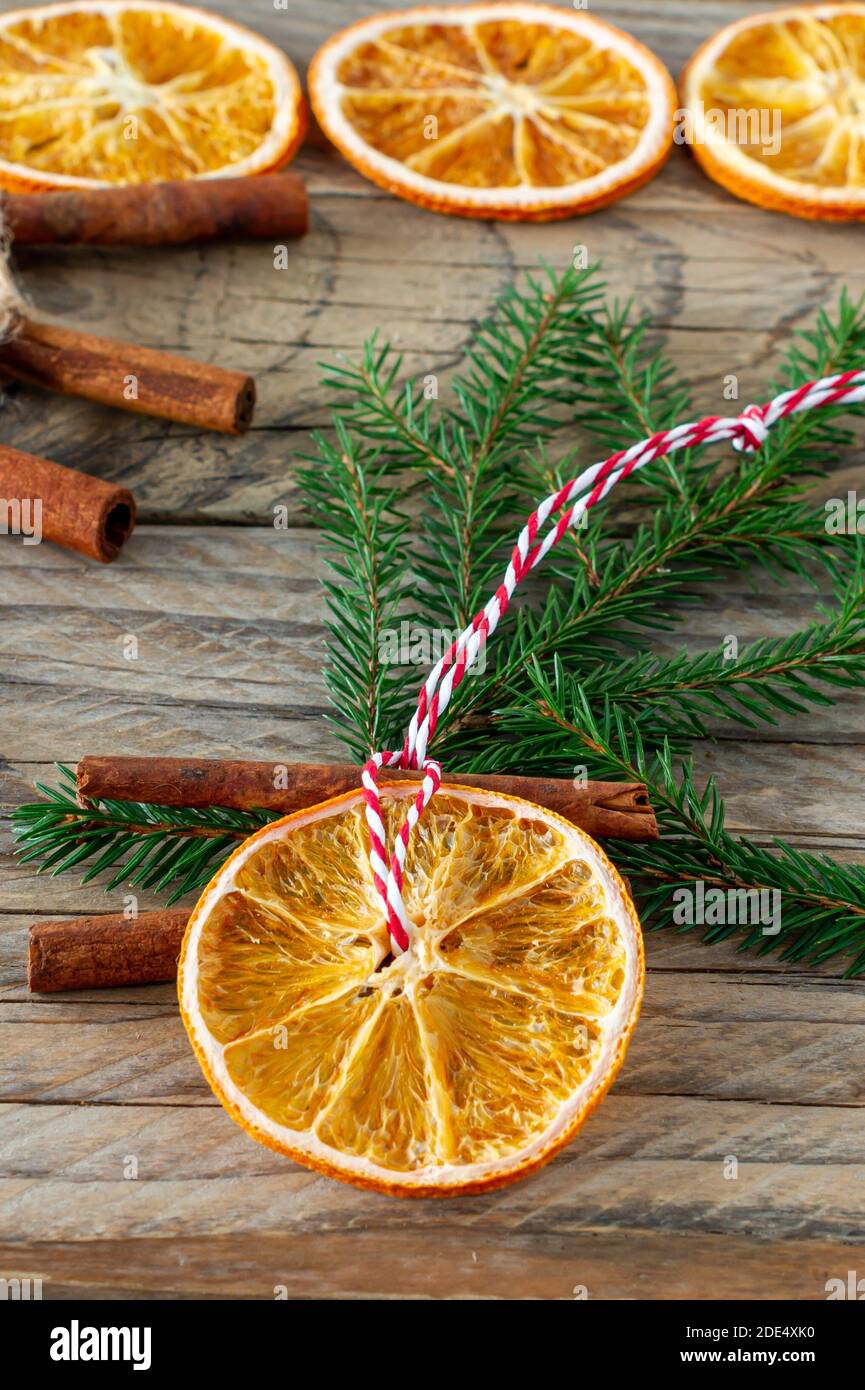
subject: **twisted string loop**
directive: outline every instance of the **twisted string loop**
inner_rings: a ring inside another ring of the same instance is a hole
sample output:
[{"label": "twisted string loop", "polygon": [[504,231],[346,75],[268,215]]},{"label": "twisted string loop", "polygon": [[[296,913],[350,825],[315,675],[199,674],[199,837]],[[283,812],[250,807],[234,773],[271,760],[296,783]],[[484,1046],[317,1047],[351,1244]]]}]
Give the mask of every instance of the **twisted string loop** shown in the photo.
[{"label": "twisted string loop", "polygon": [[737,421],[739,428],[739,435],[733,439],[733,446],[736,450],[751,453],[757,452],[768,437],[769,427],[765,418],[768,406],[750,404],[742,411]]},{"label": "twisted string loop", "polygon": [[[774,424],[788,416],[824,406],[865,401],[865,370],[854,370],[814,381],[783,393],[764,405],[748,405],[738,417],[709,417],[663,430],[592,466],[544,500],[530,516],[519,534],[500,586],[432,670],[420,690],[417,705],[401,749],[373,754],[362,769],[361,777],[369,836],[369,856],[373,876],[395,950],[403,952],[409,948],[412,928],[405,909],[402,891],[405,859],[411,833],[442,780],[440,763],[426,756],[427,746],[450,700],[507,609],[515,588],[591,507],[604,498],[617,483],[660,456],[714,442],[731,441],[735,449],[752,454],[761,448]],[[387,766],[423,772],[423,780],[396,835],[389,859],[378,784],[379,771]],[[562,508],[561,515],[543,532],[544,525]]]}]

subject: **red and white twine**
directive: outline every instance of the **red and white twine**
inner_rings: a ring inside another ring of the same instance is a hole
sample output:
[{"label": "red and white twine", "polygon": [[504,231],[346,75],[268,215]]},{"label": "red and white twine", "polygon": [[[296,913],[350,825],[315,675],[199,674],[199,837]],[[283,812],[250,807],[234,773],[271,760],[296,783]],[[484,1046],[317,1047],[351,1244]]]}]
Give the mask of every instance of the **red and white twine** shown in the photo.
[{"label": "red and white twine", "polygon": [[[402,749],[374,753],[363,767],[361,775],[369,835],[369,857],[374,878],[395,950],[408,950],[412,928],[403,901],[403,871],[410,835],[442,779],[440,763],[426,756],[427,746],[453,694],[506,611],[515,588],[592,506],[605,497],[618,482],[660,456],[682,449],[729,440],[738,451],[757,452],[774,424],[788,416],[828,405],[865,401],[865,369],[833,375],[784,392],[762,406],[750,405],[736,418],[710,417],[657,433],[596,464],[546,498],[532,514],[520,533],[502,582],[490,599],[432,669],[422,688]],[[423,771],[423,781],[397,834],[389,862],[378,785],[379,771],[385,767]],[[539,540],[539,533],[548,519],[562,507],[567,507]]]}]

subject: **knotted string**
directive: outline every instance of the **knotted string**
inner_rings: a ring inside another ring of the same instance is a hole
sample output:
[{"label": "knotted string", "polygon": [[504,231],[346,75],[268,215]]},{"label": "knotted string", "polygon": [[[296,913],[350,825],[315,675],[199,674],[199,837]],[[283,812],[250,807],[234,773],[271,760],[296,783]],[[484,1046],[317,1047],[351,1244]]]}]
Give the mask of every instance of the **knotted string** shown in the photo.
[{"label": "knotted string", "polygon": [[[865,401],[865,369],[826,377],[785,392],[763,405],[748,405],[737,418],[711,416],[657,433],[595,464],[545,499],[531,515],[520,533],[500,586],[433,668],[423,686],[402,749],[374,753],[363,767],[361,777],[369,836],[369,859],[394,948],[401,953],[409,948],[411,928],[403,900],[403,869],[411,833],[441,783],[441,766],[425,752],[439,720],[470,667],[501,620],[516,587],[593,505],[605,498],[617,483],[662,455],[684,449],[729,440],[738,451],[758,452],[775,423],[791,415],[829,405]],[[377,780],[382,767],[423,771],[423,780],[398,831],[389,859]],[[539,534],[551,515],[566,508],[539,539]]]}]

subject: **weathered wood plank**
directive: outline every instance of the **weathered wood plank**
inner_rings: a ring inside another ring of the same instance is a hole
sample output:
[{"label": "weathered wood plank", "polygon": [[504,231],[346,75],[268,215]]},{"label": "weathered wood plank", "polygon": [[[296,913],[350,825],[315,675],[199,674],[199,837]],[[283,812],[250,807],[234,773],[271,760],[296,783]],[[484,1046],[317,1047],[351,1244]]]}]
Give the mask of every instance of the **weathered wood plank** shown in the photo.
[{"label": "weathered wood plank", "polygon": [[[0,691],[0,717],[7,747],[18,761],[38,764],[31,773],[0,776],[0,806],[31,797],[26,784],[41,775],[48,750],[59,761],[74,761],[85,753],[149,754],[184,751],[192,755],[327,759],[338,755],[337,739],[323,717],[321,563],[312,531],[259,528],[144,528],[122,564],[95,571],[68,554],[48,548],[0,548],[0,567],[21,599],[6,610],[0,630],[0,661],[8,676]],[[858,837],[862,834],[860,774],[865,730],[865,701],[843,692],[833,707],[808,714],[806,746],[802,719],[785,717],[754,732],[723,726],[720,743],[698,749],[699,769],[717,773],[728,799],[732,825],[763,833],[794,832],[812,826],[819,833]],[[717,587],[707,607],[684,612],[681,631],[657,644],[658,651],[715,646],[732,634],[742,642],[792,631],[810,616],[815,596],[800,585],[765,585],[758,595],[729,579]]]},{"label": "weathered wood plank", "polygon": [[[842,1146],[836,1142],[837,1118],[819,1107],[716,1103],[671,1097],[633,1098],[617,1090],[572,1146],[536,1177],[501,1194],[459,1201],[413,1203],[409,1209],[416,1232],[432,1237],[457,1223],[496,1242],[517,1234],[569,1238],[589,1229],[614,1237],[616,1230],[750,1235],[770,1223],[773,1236],[812,1240],[845,1239],[862,1224],[865,1125],[860,1115],[850,1117]],[[7,1178],[0,1186],[0,1242],[76,1241],[89,1228],[103,1241],[122,1229],[132,1238],[210,1238],[221,1231],[226,1209],[236,1209],[235,1229],[240,1242],[273,1234],[348,1232],[349,1224],[393,1235],[405,1225],[406,1205],[323,1180],[250,1142],[217,1107],[111,1105],[85,1109],[47,1103],[36,1106],[3,1105],[0,1156]]]},{"label": "weathered wood plank", "polygon": [[[838,981],[839,961],[830,959],[817,966],[784,960],[776,955],[761,956],[753,952],[739,952],[736,940],[709,944],[702,941],[699,930],[683,933],[666,930],[647,933],[647,966],[651,976],[664,971],[684,978],[692,973],[733,976],[738,988],[746,988],[752,980],[789,988],[791,1005],[794,998],[793,991],[804,982]],[[0,913],[0,1002],[34,1002],[27,988],[26,973],[28,929],[32,921],[59,920],[72,916],[106,912],[121,905],[119,894],[107,898],[98,888],[79,888],[71,877],[53,882],[66,890],[66,901],[46,908],[42,881],[28,884],[31,905]],[[96,990],[45,996],[35,1001],[42,1004],[67,1003],[143,1006],[174,1004],[175,990],[171,983],[157,986],[118,988],[109,992]],[[140,895],[140,909],[159,905],[150,895]],[[860,862],[865,856],[865,851],[859,851]]]},{"label": "weathered wood plank", "polygon": [[[406,1294],[440,1296],[572,1296],[574,1283],[588,1283],[591,1297],[706,1297],[825,1296],[825,1278],[846,1274],[845,1243],[861,1225],[862,1123],[845,1126],[842,1158],[835,1119],[819,1108],[716,1104],[666,1097],[638,1100],[616,1091],[571,1149],[530,1182],[500,1194],[458,1202],[405,1204],[351,1191],[305,1172],[248,1142],[216,1108],[190,1113],[167,1107],[106,1106],[91,1111],[52,1105],[4,1108],[1,1159],[8,1178],[0,1190],[0,1262],[4,1272],[42,1273],[53,1297],[63,1288],[92,1295],[118,1260],[118,1232],[135,1255],[123,1263],[122,1288],[157,1293],[162,1278],[162,1297],[227,1292],[232,1296],[272,1297],[273,1285],[288,1282],[292,1296],[386,1294],[385,1273],[402,1252],[423,1245],[424,1283],[405,1286]],[[233,1254],[221,1259],[226,1212],[231,1212]],[[562,1258],[578,1271],[567,1288],[556,1287]],[[731,1250],[749,1257],[735,1272],[719,1272]],[[517,1282],[509,1292],[496,1276],[510,1269]],[[294,1256],[291,1276],[276,1273],[290,1250]],[[131,1158],[137,1162],[137,1178],[129,1180]],[[353,1250],[352,1270],[341,1267]],[[844,1194],[827,1204],[826,1192]],[[686,1275],[684,1249],[693,1263]]]},{"label": "weathered wood plank", "polygon": [[[310,1182],[309,1173],[249,1139],[214,1102],[188,1115],[189,1106],[160,1104],[79,1106],[47,1102],[38,1106],[0,1103],[0,1153],[4,1174],[10,1181],[49,1176],[70,1184],[123,1180],[123,1162],[130,1152],[138,1157],[138,1182],[246,1180],[257,1175],[285,1179],[286,1186]],[[729,1154],[737,1155],[740,1166],[782,1163],[791,1167],[848,1164],[853,1176],[865,1162],[865,1115],[852,1111],[842,1126],[836,1109],[806,1105],[778,1106],[690,1097],[624,1095],[617,1086],[578,1137],[535,1182],[514,1186],[508,1194],[491,1195],[465,1205],[492,1213],[505,1201],[511,1212],[532,1207],[528,1195],[557,1168],[574,1181],[593,1164],[601,1165],[620,1159],[676,1163],[722,1164]],[[374,1205],[397,1224],[407,1209],[403,1202],[382,1202],[329,1181],[318,1185],[315,1207],[320,1215],[338,1212],[348,1198]],[[418,1206],[427,1220],[443,1208],[438,1202]],[[776,1203],[795,1202],[796,1193],[777,1190]],[[738,1178],[719,1175],[732,1195]],[[38,1238],[46,1229],[34,1224],[28,1238]],[[189,1143],[190,1125],[197,1136]]]},{"label": "weathered wood plank", "polygon": [[843,1241],[759,1240],[682,1231],[677,1233],[590,1229],[565,1236],[518,1232],[499,1241],[461,1221],[450,1230],[419,1233],[407,1218],[405,1229],[382,1233],[369,1224],[353,1230],[325,1231],[312,1242],[306,1234],[275,1233],[240,1241],[232,1231],[205,1239],[123,1238],[0,1246],[0,1266],[6,1274],[44,1278],[45,1296],[54,1299],[194,1298],[391,1299],[628,1299],[825,1300],[828,1278],[846,1279],[853,1262],[849,1245]]},{"label": "weathered wood plank", "polygon": [[[89,991],[34,997],[28,992],[26,976],[28,930],[31,922],[119,910],[127,905],[122,889],[108,896],[97,886],[79,887],[71,876],[54,880],[27,881],[22,888],[19,907],[0,912],[0,1003],[26,1003],[49,1007],[64,1004],[151,1008],[176,1005],[174,984]],[[704,943],[700,929],[684,932],[667,930],[646,933],[647,969],[652,980],[659,973],[681,978],[693,974],[728,977],[739,990],[755,984],[784,987],[787,1003],[792,1010],[799,1006],[798,989],[823,982],[831,988],[854,988],[840,981],[839,961],[831,959],[818,966],[785,960],[779,956],[740,951],[736,937],[717,943]],[[140,910],[158,906],[160,901],[150,894],[139,894]],[[861,863],[865,858],[865,851],[841,851]],[[190,908],[194,905],[195,894],[184,900]],[[675,991],[678,985],[672,981],[664,992]],[[27,1014],[21,1014],[22,1026],[27,1026]]]},{"label": "weathered wood plank", "polygon": [[[325,568],[314,533],[303,529],[162,527],[141,527],[120,563],[98,568],[51,546],[25,547],[10,537],[0,551],[0,564],[7,610],[0,636],[0,658],[19,680],[31,673],[60,683],[77,666],[86,683],[88,669],[126,692],[180,666],[184,672],[177,688],[187,689],[187,677],[197,671],[214,684],[228,680],[245,665],[260,686],[284,690],[295,652],[314,645],[316,658],[322,647],[324,606],[318,580]],[[713,585],[705,606],[670,609],[680,622],[669,634],[656,638],[656,650],[667,655],[685,645],[694,650],[719,647],[731,634],[743,645],[758,638],[786,635],[814,617],[818,594],[792,577],[779,585],[762,576],[759,593],[738,576],[721,579]],[[839,703],[848,730],[859,701],[841,693]],[[242,637],[256,637],[253,646],[219,651]],[[127,654],[126,638],[138,639],[138,655]],[[817,711],[815,718],[832,721],[832,712]],[[45,628],[54,629],[51,646],[44,641]],[[839,731],[828,722],[826,733]]]}]

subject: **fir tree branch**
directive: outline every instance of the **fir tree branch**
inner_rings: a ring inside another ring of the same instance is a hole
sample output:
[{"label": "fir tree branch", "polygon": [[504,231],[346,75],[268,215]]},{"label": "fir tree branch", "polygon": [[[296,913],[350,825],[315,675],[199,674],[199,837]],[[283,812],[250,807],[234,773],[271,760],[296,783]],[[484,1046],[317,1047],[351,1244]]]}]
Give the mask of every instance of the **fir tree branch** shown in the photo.
[{"label": "fir tree branch", "polygon": [[298,474],[308,510],[321,531],[331,576],[323,580],[331,639],[327,647],[329,659],[325,674],[329,694],[338,714],[330,721],[354,757],[362,762],[371,751],[390,746],[389,739],[399,739],[412,701],[399,667],[384,659],[385,639],[399,621],[413,597],[413,586],[405,579],[410,570],[407,540],[408,523],[399,506],[400,497],[379,454],[353,440],[343,422],[336,420],[335,443],[316,435],[317,457]]},{"label": "fir tree branch", "polygon": [[[521,478],[521,492],[524,496],[526,507],[533,509],[537,504],[537,500],[560,490],[567,480],[570,457],[553,465],[547,459],[545,450],[541,447],[536,456],[527,456],[523,464]],[[589,586],[597,588],[601,580],[594,566],[592,551],[583,539],[592,515],[587,513],[583,516],[584,526],[570,528],[563,539],[564,555],[564,564],[568,565],[567,556],[574,557],[585,571],[585,580]],[[572,571],[569,567],[568,572],[572,578]]]},{"label": "fir tree branch", "polygon": [[[865,871],[777,843],[774,853],[725,830],[723,805],[712,782],[698,793],[689,766],[675,771],[669,741],[703,736],[715,715],[748,722],[826,702],[833,688],[859,687],[865,672],[861,571],[854,566],[836,610],[789,638],[753,643],[728,667],[714,653],[661,660],[640,651],[646,633],[672,626],[671,603],[705,601],[698,589],[722,571],[760,567],[810,578],[809,563],[818,556],[839,573],[850,547],[839,546],[801,495],[825,458],[849,443],[849,434],[828,411],[784,421],[753,459],[694,453],[636,475],[651,499],[652,517],[627,538],[603,531],[594,521],[544,564],[547,594],[539,609],[518,604],[493,647],[491,676],[462,684],[436,751],[465,772],[508,768],[562,774],[566,766],[584,765],[594,775],[647,781],[665,836],[658,845],[616,845],[616,860],[644,883],[644,904],[669,921],[672,890],[695,882],[748,891],[776,888],[784,894],[783,932],[777,939],[745,927],[741,944],[818,962],[840,952],[853,957],[848,974],[865,971]],[[507,296],[470,351],[468,368],[454,383],[455,404],[439,407],[420,386],[397,387],[402,360],[371,341],[358,368],[340,364],[328,376],[340,399],[334,442],[321,438],[300,477],[307,505],[324,536],[330,572],[325,585],[330,634],[328,684],[340,735],[358,761],[371,749],[397,745],[415,698],[417,676],[382,658],[382,638],[421,601],[432,621],[456,624],[471,615],[499,575],[502,542],[511,542],[511,507],[580,468],[576,453],[550,466],[541,439],[570,421],[613,449],[689,413],[668,360],[651,345],[645,325],[629,326],[626,311],[598,312],[598,282],[570,271],[558,280],[547,272]],[[110,872],[109,889],[122,881],[177,897],[204,884],[237,841],[273,817],[266,813],[204,812],[106,802],[84,812],[75,803],[72,773],[63,768],[61,787],[13,814],[14,830],[25,860],[55,873],[86,865],[86,879]],[[790,349],[782,385],[842,369],[865,360],[865,312],[843,296],[835,319],[826,315]],[[418,567],[403,500],[421,481],[426,492],[419,527],[426,551]],[[709,930],[712,941],[738,927]],[[502,737],[488,738],[491,719]]]},{"label": "fir tree branch", "polygon": [[815,706],[830,706],[834,699],[821,686],[836,690],[865,688],[865,591],[861,547],[857,547],[857,558],[851,575],[839,593],[836,611],[821,610],[822,618],[788,637],[761,640],[749,645],[730,660],[723,647],[695,656],[683,652],[667,660],[643,653],[586,674],[581,687],[590,704],[606,696],[629,713],[650,741],[657,743],[664,737],[677,741],[709,737],[708,718],[725,718],[750,728],[777,723],[777,713],[800,714]]},{"label": "fir tree branch", "polygon": [[760,506],[755,499],[750,510],[740,501],[716,514],[665,534],[663,514],[652,527],[640,527],[629,545],[585,542],[588,566],[600,579],[594,588],[587,584],[584,571],[570,576],[570,593],[552,585],[539,612],[522,606],[494,650],[485,682],[464,683],[454,701],[450,721],[440,728],[434,745],[436,755],[452,762],[473,749],[497,706],[518,694],[524,686],[528,660],[547,662],[557,655],[585,676],[592,668],[613,663],[622,647],[635,647],[648,632],[669,630],[675,623],[672,607],[697,601],[697,586],[709,584],[719,571],[743,569],[751,558],[771,572],[791,571],[809,583],[813,581],[805,562],[816,556],[827,560],[826,536],[814,510],[799,504],[773,503],[770,494]]},{"label": "fir tree branch", "polygon": [[510,287],[500,299],[493,315],[481,324],[467,352],[466,367],[451,383],[455,402],[433,411],[434,399],[425,399],[423,384],[397,386],[403,360],[374,340],[366,346],[360,366],[342,364],[326,373],[325,382],[336,390],[339,417],[353,435],[378,449],[390,468],[419,470],[424,482],[426,504],[419,523],[423,544],[416,562],[430,624],[466,626],[500,569],[505,521],[514,511],[517,494],[514,466],[521,451],[534,445],[539,435],[566,424],[577,397],[581,366],[592,361],[588,343],[591,310],[602,292],[593,272],[570,269],[558,277],[545,267],[538,277],[527,277],[524,287]]},{"label": "fir tree branch", "polygon": [[500,299],[495,316],[482,325],[468,355],[466,370],[452,384],[459,408],[450,413],[457,466],[450,477],[430,477],[432,493],[424,530],[427,549],[420,571],[428,590],[442,614],[451,617],[458,631],[465,627],[487,595],[501,564],[502,538],[495,528],[515,506],[514,479],[508,468],[518,451],[535,441],[539,432],[550,427],[550,405],[554,400],[570,402],[573,390],[572,379],[585,335],[588,304],[598,295],[590,273],[571,270],[557,278],[549,271],[541,281],[528,276],[526,290],[511,289]]},{"label": "fir tree branch", "polygon": [[[614,305],[595,315],[590,343],[597,348],[594,368],[584,376],[581,404],[574,419],[612,453],[622,446],[623,437],[640,439],[689,417],[692,407],[689,390],[679,379],[673,363],[650,340],[650,323],[647,318],[630,323],[631,303]],[[639,470],[631,477],[642,485],[667,496],[673,495],[692,509],[686,477],[693,454],[687,450],[675,455],[661,455],[650,469]]]},{"label": "fir tree branch", "polygon": [[365,342],[360,363],[355,365],[341,354],[335,364],[324,364],[323,383],[332,393],[334,411],[348,433],[372,446],[381,461],[395,471],[420,464],[446,476],[453,472],[447,435],[433,418],[432,397],[425,397],[423,383],[398,384],[402,374],[403,355],[394,351],[388,342],[381,343],[375,333]]},{"label": "fir tree branch", "polygon": [[231,851],[250,834],[277,817],[277,813],[223,809],[192,810],[103,800],[84,810],[77,804],[75,773],[68,767],[59,764],[60,784],[57,788],[36,784],[45,801],[21,805],[12,812],[12,827],[22,863],[37,863],[37,873],[58,874],[88,864],[82,884],[113,870],[104,886],[107,893],[125,882],[131,887],[166,895],[167,906],[186,894],[204,887]]},{"label": "fir tree branch", "polygon": [[[557,666],[550,681],[533,665],[534,700],[505,712],[502,730],[519,745],[521,770],[541,774],[554,764],[560,776],[564,762],[584,769],[592,776],[645,782],[662,831],[661,841],[648,845],[617,843],[616,864],[640,880],[640,906],[655,928],[677,925],[681,931],[698,924],[676,921],[676,889],[692,893],[697,883],[731,893],[780,893],[781,919],[768,935],[765,921],[739,921],[743,900],[734,898],[739,910],[705,931],[703,940],[711,943],[741,933],[740,950],[755,948],[762,954],[780,949],[782,959],[803,960],[817,964],[839,954],[851,957],[846,976],[865,973],[865,866],[839,864],[827,856],[804,853],[775,838],[771,852],[745,837],[726,831],[724,807],[713,778],[698,793],[688,761],[676,772],[669,743],[653,753],[647,752],[638,727],[620,707],[604,700],[602,715],[594,714],[581,688]],[[494,745],[483,760],[483,771],[496,770],[514,749]]]},{"label": "fir tree branch", "polygon": [[[743,570],[755,563],[774,573],[789,571],[812,583],[809,563],[818,558],[832,571],[838,566],[836,541],[826,533],[823,514],[799,499],[813,478],[824,472],[820,458],[850,444],[850,434],[832,413],[816,411],[783,421],[758,454],[741,458],[718,477],[719,454],[690,467],[688,501],[671,494],[656,508],[652,524],[638,527],[631,538],[583,539],[583,569],[600,579],[592,586],[554,555],[546,561],[550,585],[545,603],[538,613],[526,608],[503,634],[493,655],[493,669],[483,683],[464,684],[453,704],[449,724],[440,727],[434,750],[442,758],[466,757],[492,709],[518,687],[528,659],[549,660],[556,652],[583,674],[592,664],[611,660],[619,643],[634,645],[640,630],[670,628],[670,599],[679,604],[697,599],[696,587],[723,570]],[[610,412],[618,409],[623,421],[619,444],[665,427],[664,410],[675,407],[676,401],[660,392],[661,416],[650,414],[652,402],[659,403],[655,382],[668,376],[659,352],[659,365],[636,385],[638,373],[630,372],[624,394],[637,396],[638,414],[621,411],[622,384],[617,375],[620,353],[610,358],[606,383],[599,366],[586,380],[581,421],[607,438]],[[817,329],[793,342],[783,371],[784,385],[845,369],[865,359],[865,303],[854,304],[842,294],[836,318],[821,314]]]}]

